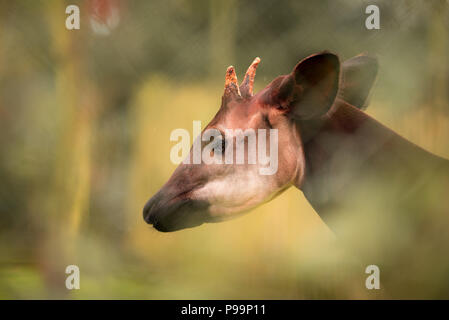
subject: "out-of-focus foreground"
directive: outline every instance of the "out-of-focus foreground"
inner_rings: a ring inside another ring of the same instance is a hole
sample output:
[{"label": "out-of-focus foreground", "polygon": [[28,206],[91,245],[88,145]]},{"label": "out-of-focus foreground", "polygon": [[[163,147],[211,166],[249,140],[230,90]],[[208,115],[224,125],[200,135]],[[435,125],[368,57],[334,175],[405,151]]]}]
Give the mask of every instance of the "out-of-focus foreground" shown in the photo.
[{"label": "out-of-focus foreground", "polygon": [[[449,157],[449,26],[448,1],[354,1],[350,0],[292,1],[148,1],[88,0],[84,1],[0,1],[0,298],[254,298],[389,298],[388,291],[366,291],[364,267],[358,265],[354,256],[341,246],[297,189],[291,189],[273,201],[236,220],[167,234],[159,233],[144,223],[141,208],[168,178],[176,166],[170,162],[170,132],[178,127],[192,130],[193,119],[208,123],[219,108],[226,66],[233,64],[241,78],[252,59],[257,56],[263,58],[256,79],[256,90],[262,88],[277,75],[288,73],[299,60],[312,53],[326,49],[339,54],[342,61],[364,51],[378,56],[380,67],[379,76],[367,113],[414,142],[439,155]],[[80,5],[82,29],[69,31],[65,27],[65,7],[70,4]],[[65,288],[66,265],[78,265],[81,272],[81,289],[69,291]],[[367,30],[365,9],[368,4],[378,4],[381,14],[381,30]]]}]

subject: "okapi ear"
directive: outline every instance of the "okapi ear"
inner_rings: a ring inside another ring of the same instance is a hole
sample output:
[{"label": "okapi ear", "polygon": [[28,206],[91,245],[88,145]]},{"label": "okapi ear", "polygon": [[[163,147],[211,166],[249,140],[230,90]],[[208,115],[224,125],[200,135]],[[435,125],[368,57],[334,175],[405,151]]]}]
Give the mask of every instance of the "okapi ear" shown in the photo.
[{"label": "okapi ear", "polygon": [[360,55],[345,61],[342,65],[342,79],[338,95],[341,99],[358,108],[364,110],[368,105],[368,98],[372,87],[376,79],[378,68],[378,60],[374,57],[364,55]]},{"label": "okapi ear", "polygon": [[328,52],[324,52],[307,57],[299,62],[290,75],[282,82],[281,87],[285,84],[285,88],[293,86],[289,99],[289,113],[295,118],[306,120],[322,116],[330,109],[336,97],[338,91],[339,83],[340,64],[337,56]]}]

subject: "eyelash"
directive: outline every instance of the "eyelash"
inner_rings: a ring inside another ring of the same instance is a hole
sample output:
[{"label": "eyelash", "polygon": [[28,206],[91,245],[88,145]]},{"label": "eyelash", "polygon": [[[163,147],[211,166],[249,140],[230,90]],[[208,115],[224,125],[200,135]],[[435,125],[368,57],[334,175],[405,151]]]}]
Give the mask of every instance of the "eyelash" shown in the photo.
[{"label": "eyelash", "polygon": [[[226,141],[225,136],[223,132],[221,132],[221,137],[220,141],[217,141],[215,146],[211,151],[213,154],[216,149],[218,148],[215,147],[218,147],[218,143],[220,143],[220,148],[217,150],[219,150],[221,154],[224,154],[226,149],[227,144]],[[206,143],[208,142],[203,142]]]},{"label": "eyelash", "polygon": [[226,149],[226,141],[223,137],[223,139],[221,139],[221,148],[222,154],[224,154]]},{"label": "eyelash", "polygon": [[221,140],[220,138],[220,142],[219,140],[211,151],[213,155],[217,149],[218,145],[219,142],[220,144],[220,148],[218,149],[220,154],[224,155],[226,148],[226,140],[222,138]]},{"label": "eyelash", "polygon": [[221,154],[224,154],[225,153],[226,145],[226,140],[222,138],[219,143],[220,143],[221,148],[220,149]]}]

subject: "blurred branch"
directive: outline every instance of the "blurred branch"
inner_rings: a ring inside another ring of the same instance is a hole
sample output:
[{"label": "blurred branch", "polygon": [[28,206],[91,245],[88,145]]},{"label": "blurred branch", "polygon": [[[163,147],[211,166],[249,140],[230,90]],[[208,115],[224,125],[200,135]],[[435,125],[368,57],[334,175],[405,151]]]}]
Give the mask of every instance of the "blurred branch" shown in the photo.
[{"label": "blurred branch", "polygon": [[[77,243],[80,226],[87,213],[90,189],[90,172],[91,168],[90,159],[92,127],[95,117],[93,102],[93,86],[85,76],[84,55],[84,43],[81,31],[68,31],[65,27],[65,6],[59,1],[48,6],[48,21],[51,38],[51,50],[56,59],[55,64],[55,95],[57,100],[59,125],[58,138],[55,148],[53,179],[50,183],[50,194],[51,209],[48,215],[47,220],[50,225],[50,231],[42,252],[46,256],[40,260],[45,262],[44,271],[49,285],[62,289],[65,267],[70,264],[76,264],[77,258]],[[60,259],[51,259],[56,255]]]},{"label": "blurred branch", "polygon": [[212,77],[217,77],[217,75],[224,75],[225,69],[228,65],[232,64],[234,60],[235,48],[235,37],[237,18],[237,4],[235,0],[231,0],[227,1],[212,1],[209,3],[210,7],[210,48],[211,52],[210,71]]},{"label": "blurred branch", "polygon": [[449,85],[449,40],[448,22],[449,18],[448,13],[449,8],[447,0],[437,0],[429,4],[431,11],[428,26],[428,39],[427,76],[426,86],[427,84],[426,97],[427,103],[433,110],[444,110],[449,113],[449,97],[448,93]]}]

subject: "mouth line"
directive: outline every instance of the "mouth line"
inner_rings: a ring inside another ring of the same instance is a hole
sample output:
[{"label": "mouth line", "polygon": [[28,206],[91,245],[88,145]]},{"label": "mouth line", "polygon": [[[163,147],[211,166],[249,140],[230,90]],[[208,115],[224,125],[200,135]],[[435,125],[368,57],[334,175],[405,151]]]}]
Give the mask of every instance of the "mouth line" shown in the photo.
[{"label": "mouth line", "polygon": [[171,198],[168,202],[169,203],[178,200],[178,201],[182,200],[186,200],[186,199],[190,200],[194,200],[195,199],[190,199],[190,197],[194,191],[195,191],[204,186],[204,183],[197,183],[189,188],[177,194]]},{"label": "mouth line", "polygon": [[188,199],[183,199],[165,207],[164,211],[154,216],[151,223],[156,230],[163,232],[168,232],[195,227],[207,222],[206,212],[205,209],[209,206],[205,202]]},{"label": "mouth line", "polygon": [[194,190],[195,189],[189,189],[191,190],[184,191],[178,194],[171,199],[170,202],[176,201],[180,201],[189,199],[189,197]]},{"label": "mouth line", "polygon": [[165,207],[171,212],[171,208],[174,206],[179,207],[175,209],[179,209],[181,203],[181,205],[189,200],[189,195],[193,190],[188,190],[179,193],[168,200],[170,201],[164,202],[161,207],[158,203],[150,205],[153,199],[157,198],[159,196],[160,192],[159,192],[148,201],[144,207],[144,219],[148,224],[153,225],[158,222],[157,216],[159,215],[149,212],[155,209],[158,211]]}]

